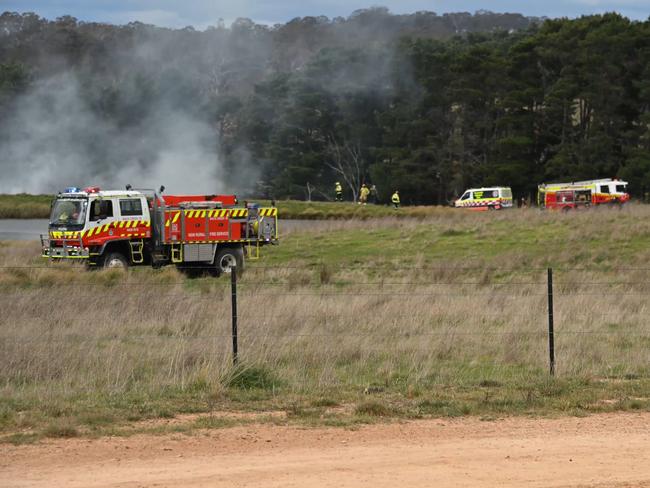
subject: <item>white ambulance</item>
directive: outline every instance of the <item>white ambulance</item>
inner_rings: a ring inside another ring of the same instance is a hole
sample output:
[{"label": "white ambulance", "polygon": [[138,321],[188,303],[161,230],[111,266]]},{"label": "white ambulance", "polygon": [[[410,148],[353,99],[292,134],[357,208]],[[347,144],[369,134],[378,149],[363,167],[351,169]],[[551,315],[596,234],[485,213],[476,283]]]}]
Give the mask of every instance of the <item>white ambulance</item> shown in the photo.
[{"label": "white ambulance", "polygon": [[454,207],[461,208],[468,208],[476,210],[498,210],[513,207],[513,200],[511,188],[507,187],[486,187],[484,188],[474,188],[466,190],[460,198],[454,201]]}]

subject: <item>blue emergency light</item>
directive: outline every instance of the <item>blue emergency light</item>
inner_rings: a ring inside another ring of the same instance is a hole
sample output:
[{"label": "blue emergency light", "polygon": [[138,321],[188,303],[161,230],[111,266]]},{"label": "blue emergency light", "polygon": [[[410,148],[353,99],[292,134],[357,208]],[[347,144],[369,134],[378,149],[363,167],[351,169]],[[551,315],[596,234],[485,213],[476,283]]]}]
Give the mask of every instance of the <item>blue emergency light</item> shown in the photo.
[{"label": "blue emergency light", "polygon": [[64,191],[64,193],[76,193],[80,192],[80,189],[76,187],[66,187]]}]

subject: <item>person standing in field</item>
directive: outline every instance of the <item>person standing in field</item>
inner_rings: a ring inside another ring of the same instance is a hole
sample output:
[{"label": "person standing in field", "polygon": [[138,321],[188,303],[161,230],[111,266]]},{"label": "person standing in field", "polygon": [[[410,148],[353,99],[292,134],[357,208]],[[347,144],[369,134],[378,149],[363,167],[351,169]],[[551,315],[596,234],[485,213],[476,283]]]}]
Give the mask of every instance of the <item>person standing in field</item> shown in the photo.
[{"label": "person standing in field", "polygon": [[337,181],[335,184],[335,201],[339,201],[339,202],[343,201],[343,190],[341,184]]},{"label": "person standing in field", "polygon": [[370,203],[375,204],[377,204],[378,200],[378,197],[376,185],[372,184],[369,190],[369,197]]},{"label": "person standing in field", "polygon": [[398,190],[397,191],[396,189],[391,198],[392,203],[395,209],[398,209],[400,205],[400,198]]},{"label": "person standing in field", "polygon": [[366,184],[364,183],[361,188],[360,190],[359,197],[359,204],[366,205],[369,193],[369,190]]}]

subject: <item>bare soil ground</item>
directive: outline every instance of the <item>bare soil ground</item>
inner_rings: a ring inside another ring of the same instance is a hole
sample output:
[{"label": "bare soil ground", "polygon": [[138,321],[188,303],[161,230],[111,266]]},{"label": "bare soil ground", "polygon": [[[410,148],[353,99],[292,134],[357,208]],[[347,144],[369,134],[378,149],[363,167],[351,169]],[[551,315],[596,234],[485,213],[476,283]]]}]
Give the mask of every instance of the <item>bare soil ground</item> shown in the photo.
[{"label": "bare soil ground", "polygon": [[304,429],[290,426],[257,425],[202,432],[198,435],[142,436],[47,441],[37,445],[0,447],[0,487],[11,487],[250,487],[336,487],[369,486],[373,488],[403,486],[471,487],[650,487],[650,413],[598,414],[584,418],[535,419],[515,418],[493,421],[482,421],[476,418],[428,420],[366,426],[356,430],[329,428]]}]

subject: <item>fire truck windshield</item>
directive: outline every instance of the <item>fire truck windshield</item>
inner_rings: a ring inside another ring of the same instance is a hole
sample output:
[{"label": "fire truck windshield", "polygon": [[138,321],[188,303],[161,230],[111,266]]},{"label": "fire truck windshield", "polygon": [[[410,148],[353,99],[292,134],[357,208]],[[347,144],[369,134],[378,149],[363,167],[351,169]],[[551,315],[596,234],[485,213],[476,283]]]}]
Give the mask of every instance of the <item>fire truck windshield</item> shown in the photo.
[{"label": "fire truck windshield", "polygon": [[50,226],[61,227],[83,227],[85,220],[85,216],[87,204],[87,199],[60,199],[55,201],[52,210],[50,220]]}]

